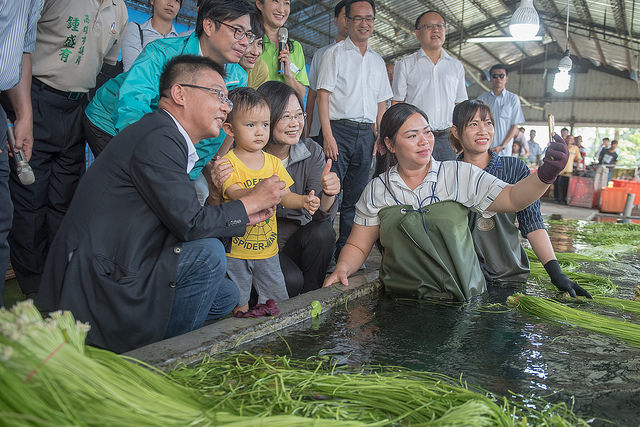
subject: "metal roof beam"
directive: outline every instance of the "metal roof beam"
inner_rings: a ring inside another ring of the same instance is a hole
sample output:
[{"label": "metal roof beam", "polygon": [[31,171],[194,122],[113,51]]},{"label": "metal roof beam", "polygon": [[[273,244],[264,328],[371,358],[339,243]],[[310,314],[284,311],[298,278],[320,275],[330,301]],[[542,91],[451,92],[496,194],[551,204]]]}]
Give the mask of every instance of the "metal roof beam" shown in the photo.
[{"label": "metal roof beam", "polygon": [[[538,6],[542,5],[542,8],[547,11],[551,12],[552,15],[561,16],[561,13],[553,0],[538,0]],[[583,58],[579,51],[577,46],[570,34],[569,33],[568,42],[571,48],[574,53],[578,58]],[[553,38],[546,24],[544,26],[546,31],[553,40]],[[542,19],[541,22],[545,22]]]},{"label": "metal roof beam", "polygon": [[617,30],[619,35],[623,35],[628,34],[627,27],[627,23],[625,11],[625,5],[623,0],[609,0],[612,9]]},{"label": "metal roof beam", "polygon": [[[575,8],[579,16],[588,23],[588,28],[592,28],[594,26],[594,22],[591,16],[589,8],[585,0],[574,0]],[[597,36],[594,33],[592,36],[597,50],[600,56],[601,62],[604,66],[608,65],[607,61]]]}]

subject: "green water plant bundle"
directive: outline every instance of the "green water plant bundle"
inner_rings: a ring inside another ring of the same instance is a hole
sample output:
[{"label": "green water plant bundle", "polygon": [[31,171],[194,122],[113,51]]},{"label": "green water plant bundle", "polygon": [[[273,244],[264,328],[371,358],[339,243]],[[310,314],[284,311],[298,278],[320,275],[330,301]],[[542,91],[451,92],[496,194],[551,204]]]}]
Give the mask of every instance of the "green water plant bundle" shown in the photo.
[{"label": "green water plant bundle", "polygon": [[557,322],[586,329],[598,333],[614,337],[624,341],[633,347],[640,348],[640,325],[624,321],[578,309],[572,308],[566,305],[553,300],[524,294],[515,294],[507,298],[507,305],[515,308],[519,311],[539,318],[543,320]]},{"label": "green water plant bundle", "polygon": [[347,421],[355,420],[374,425],[466,425],[489,426],[544,425],[562,426],[584,424],[564,404],[552,405],[547,402],[538,402],[541,409],[533,409],[533,405],[518,404],[503,398],[494,396],[480,389],[473,389],[463,382],[440,374],[417,371],[398,367],[378,366],[367,366],[357,369],[332,365],[328,358],[314,358],[307,360],[296,360],[283,356],[260,356],[244,353],[214,359],[208,358],[193,366],[183,366],[169,373],[179,382],[190,388],[200,390],[210,398],[211,405],[223,411],[247,415],[267,416],[285,413]]},{"label": "green water plant bundle", "polygon": [[90,347],[83,344],[89,327],[76,321],[69,312],[52,313],[50,318],[43,320],[31,301],[16,304],[12,310],[0,309],[0,424],[12,426],[47,426],[70,425],[95,426],[183,426],[187,425],[280,426],[337,425],[335,420],[316,420],[315,424],[302,417],[285,415],[266,418],[240,417],[234,414],[214,411],[198,390],[192,390],[178,384],[163,373],[141,365],[111,352]]}]

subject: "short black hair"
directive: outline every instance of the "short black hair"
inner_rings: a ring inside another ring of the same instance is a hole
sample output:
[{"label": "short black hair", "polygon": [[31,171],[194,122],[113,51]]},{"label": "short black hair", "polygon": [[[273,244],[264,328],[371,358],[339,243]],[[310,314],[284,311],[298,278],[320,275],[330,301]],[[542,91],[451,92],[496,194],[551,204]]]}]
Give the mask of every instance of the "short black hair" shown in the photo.
[{"label": "short black hair", "polygon": [[245,0],[202,0],[199,6],[198,11],[195,30],[198,37],[202,36],[203,30],[203,21],[208,18],[214,22],[216,30],[221,26],[220,22],[234,20],[242,16],[251,14],[255,9]]},{"label": "short black hair", "polygon": [[424,12],[418,16],[417,20],[416,18],[414,29],[418,29],[421,18],[425,15],[429,13],[435,13],[439,15],[443,20],[446,23],[445,19],[438,11],[434,10],[426,10],[428,11]]},{"label": "short black hair", "polygon": [[246,112],[261,106],[269,109],[269,104],[267,98],[256,90],[248,87],[239,87],[229,91],[229,98],[233,104],[233,109],[228,113],[226,121],[231,122],[238,111]]},{"label": "short black hair", "polygon": [[346,6],[347,0],[341,0],[335,5],[334,10],[334,17],[336,17],[336,19],[339,15],[341,10]]},{"label": "short black hair", "polygon": [[250,20],[251,30],[254,35],[256,39],[260,39],[264,36],[265,32],[262,15],[258,9],[255,9],[250,15]]},{"label": "short black hair", "polygon": [[[258,92],[264,95],[268,101],[270,109],[270,119],[271,129],[273,130],[284,114],[289,102],[291,96],[294,95],[298,100],[301,109],[304,109],[304,105],[300,96],[291,86],[279,81],[267,81],[258,88]],[[276,143],[273,137],[273,133],[271,133],[268,144],[274,144]]]},{"label": "short black hair", "polygon": [[509,72],[508,68],[503,64],[495,64],[490,68],[489,72],[490,76],[492,74],[494,70],[499,69],[504,69],[505,71],[505,73],[508,77]]},{"label": "short black hair", "polygon": [[376,13],[375,4],[374,0],[348,0],[346,3],[345,8],[346,6],[345,12],[347,17],[350,17],[350,13],[351,5],[358,2],[366,2],[368,3],[372,6],[374,17]]},{"label": "short black hair", "polygon": [[224,67],[211,59],[207,57],[194,55],[180,55],[173,58],[165,64],[159,80],[159,92],[161,96],[169,96],[168,93],[173,85],[179,82],[187,83],[191,83],[195,81],[195,77],[203,71],[207,69],[213,70],[225,78],[225,72]]},{"label": "short black hair", "polygon": [[[480,119],[484,121],[488,119],[493,123],[495,123],[493,114],[489,105],[482,101],[477,99],[469,99],[455,105],[452,117],[452,123],[456,128],[458,136],[462,135],[465,129],[473,119],[478,112],[480,115]],[[463,151],[462,141],[451,132],[449,135],[449,143],[456,153],[459,153]]]},{"label": "short black hair", "polygon": [[561,129],[561,132],[564,131],[566,131],[568,134],[569,132],[568,128],[564,127]]}]

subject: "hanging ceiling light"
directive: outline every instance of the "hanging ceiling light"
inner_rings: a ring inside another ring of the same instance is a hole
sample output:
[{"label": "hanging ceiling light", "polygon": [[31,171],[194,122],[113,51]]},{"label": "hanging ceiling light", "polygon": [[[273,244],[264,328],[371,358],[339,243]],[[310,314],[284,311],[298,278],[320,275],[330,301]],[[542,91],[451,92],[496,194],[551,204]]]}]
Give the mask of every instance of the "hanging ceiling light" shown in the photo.
[{"label": "hanging ceiling light", "polygon": [[553,89],[560,93],[566,92],[570,86],[571,76],[569,73],[572,67],[572,61],[570,57],[570,52],[567,48],[564,55],[558,64],[558,71],[554,77]]},{"label": "hanging ceiling light", "polygon": [[553,89],[560,93],[566,92],[570,86],[571,76],[569,72],[572,68],[572,61],[570,56],[570,52],[568,48],[569,36],[569,22],[570,4],[570,0],[568,0],[567,3],[566,35],[566,43],[567,43],[565,52],[558,64],[558,72],[554,75]]},{"label": "hanging ceiling light", "polygon": [[522,0],[520,5],[511,18],[509,28],[511,35],[518,40],[530,40],[535,37],[539,29],[539,18],[533,4],[533,0]]}]

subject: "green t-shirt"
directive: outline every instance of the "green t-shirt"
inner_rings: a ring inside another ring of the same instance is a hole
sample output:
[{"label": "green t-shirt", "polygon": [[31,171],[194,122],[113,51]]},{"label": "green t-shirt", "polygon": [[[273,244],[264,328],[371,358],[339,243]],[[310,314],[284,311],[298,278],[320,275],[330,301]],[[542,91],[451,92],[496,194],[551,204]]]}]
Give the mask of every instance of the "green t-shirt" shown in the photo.
[{"label": "green t-shirt", "polygon": [[[266,35],[264,35],[263,42],[263,52],[260,58],[266,63],[269,70],[269,80],[284,82],[284,76],[278,73],[278,52],[277,45],[271,42]],[[293,43],[294,48],[290,55],[290,64],[292,72],[298,82],[305,86],[309,86],[309,82],[305,64],[305,59],[302,47],[299,42],[294,40]]]}]

